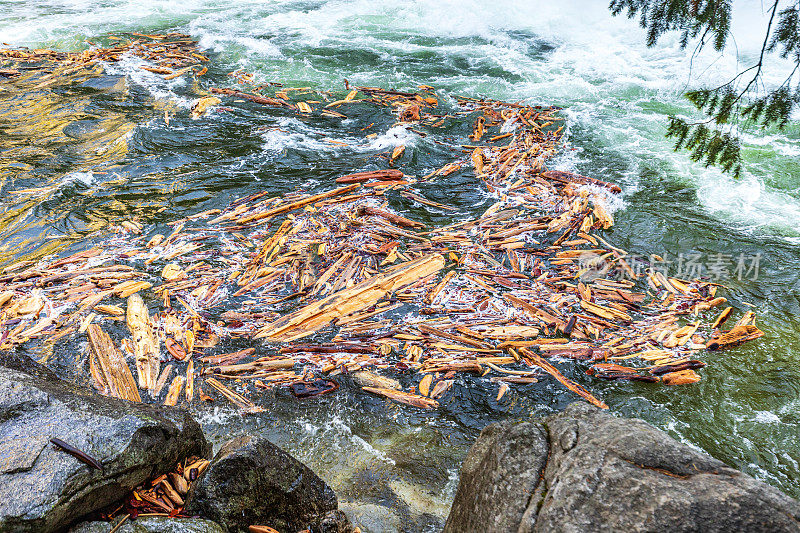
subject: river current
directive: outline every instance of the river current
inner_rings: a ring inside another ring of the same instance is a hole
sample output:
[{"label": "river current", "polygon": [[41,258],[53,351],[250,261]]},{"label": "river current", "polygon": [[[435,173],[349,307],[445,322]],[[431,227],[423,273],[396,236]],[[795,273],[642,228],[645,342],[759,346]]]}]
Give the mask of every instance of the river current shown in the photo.
[{"label": "river current", "polygon": [[[664,134],[668,114],[693,115],[692,107],[681,95],[686,88],[720,84],[755,59],[760,40],[761,2],[737,1],[732,43],[724,54],[693,54],[670,35],[649,49],[635,21],[612,17],[603,2],[568,0],[556,3],[464,0],[431,2],[368,0],[342,1],[96,0],[0,0],[0,42],[34,48],[85,49],[91,40],[122,32],[182,32],[194,37],[211,60],[204,84],[230,85],[228,73],[240,69],[252,74],[256,83],[279,82],[286,86],[343,91],[345,78],[352,84],[411,89],[423,83],[447,93],[564,107],[569,148],[550,165],[620,184],[623,192],[614,204],[616,224],[606,239],[633,254],[662,256],[673,275],[687,275],[688,268],[718,280],[738,314],[752,308],[765,337],[734,349],[707,355],[701,383],[683,387],[650,387],[645,384],[591,382],[591,387],[618,414],[642,417],[679,439],[800,498],[800,273],[800,128],[796,119],[785,129],[743,133],[744,174],[738,179],[691,161],[686,152],[674,152]],[[186,78],[168,81],[139,68],[141,61],[130,57],[66,91],[14,94],[0,82],[0,257],[2,261],[80,250],[88,236],[99,238],[110,222],[133,213],[144,223],[158,224],[227,204],[234,199],[266,189],[275,194],[326,187],[322,177],[332,170],[353,171],[371,157],[403,144],[414,156],[407,171],[425,173],[448,161],[436,144],[383,122],[375,125],[373,138],[349,143],[348,132],[331,122],[233,112],[215,114],[215,120],[191,121],[187,115],[196,90]],[[412,532],[440,528],[454,493],[460,461],[483,426],[497,419],[530,419],[560,409],[575,398],[553,383],[520,390],[511,404],[496,404],[479,384],[465,384],[448,408],[430,414],[368,400],[345,386],[336,397],[301,403],[284,394],[268,399],[268,413],[246,418],[219,406],[198,413],[217,440],[244,430],[265,432],[310,465],[337,490],[346,507]],[[444,223],[478,215],[492,202],[463,179],[434,199],[457,206],[459,213],[438,218]],[[765,73],[766,85],[778,80],[786,65],[776,58]],[[176,117],[169,125],[163,120],[165,110]]]}]

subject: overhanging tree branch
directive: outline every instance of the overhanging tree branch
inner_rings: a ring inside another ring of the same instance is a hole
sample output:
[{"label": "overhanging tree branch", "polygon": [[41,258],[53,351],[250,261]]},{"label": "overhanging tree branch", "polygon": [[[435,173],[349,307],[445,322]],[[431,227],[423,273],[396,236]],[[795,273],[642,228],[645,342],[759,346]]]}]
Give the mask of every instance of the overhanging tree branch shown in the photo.
[{"label": "overhanging tree branch", "polygon": [[[793,86],[800,62],[800,1],[772,0],[768,9],[769,17],[757,63],[743,70],[721,86],[688,91],[684,94],[696,108],[707,116],[706,120],[691,122],[676,116],[669,116],[667,136],[676,139],[675,149],[687,148],[692,151],[691,158],[709,165],[719,165],[726,171],[731,171],[738,175],[742,168],[740,144],[734,128],[763,127],[784,128],[800,102],[800,87]],[[730,35],[732,0],[611,0],[609,7],[613,15],[626,14],[628,18],[639,17],[639,24],[647,30],[646,44],[653,47],[662,35],[676,31],[680,33],[680,45],[685,48],[691,40],[698,39],[691,59],[709,43],[713,42],[714,50],[723,51]],[[781,57],[794,59],[794,67],[781,85],[771,89],[763,88],[763,72],[770,51],[781,48]],[[753,73],[742,89],[737,88],[742,76]],[[780,10],[782,1],[789,6]]]}]

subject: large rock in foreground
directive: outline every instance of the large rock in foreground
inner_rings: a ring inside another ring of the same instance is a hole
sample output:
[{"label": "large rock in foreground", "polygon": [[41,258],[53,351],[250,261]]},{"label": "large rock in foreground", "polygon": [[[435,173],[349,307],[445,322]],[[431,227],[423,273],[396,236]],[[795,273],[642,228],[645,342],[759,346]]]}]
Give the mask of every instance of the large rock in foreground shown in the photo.
[{"label": "large rock in foreground", "polygon": [[[325,517],[326,513],[338,509],[337,497],[332,489],[306,466],[264,438],[244,436],[223,445],[204,474],[193,484],[186,510],[190,513],[201,515],[228,527],[230,531],[246,531],[249,525],[266,525],[282,531],[295,532],[312,525],[318,530],[336,531],[340,529],[337,519],[347,519],[338,515]],[[341,531],[347,527],[343,523]]]},{"label": "large rock in foreground", "polygon": [[675,440],[641,420],[617,418],[588,404],[574,403],[562,412],[549,417],[542,423],[509,423],[487,426],[465,459],[454,503],[444,532],[518,531],[523,532],[593,532],[597,531],[654,532],[800,532],[800,503],[777,490]]},{"label": "large rock in foreground", "polygon": [[[0,531],[45,533],[63,529],[80,517],[118,501],[138,485],[162,473],[171,471],[179,461],[190,455],[207,456],[210,450],[199,425],[184,410],[132,403],[102,396],[91,390],[62,381],[48,369],[27,359],[4,356],[0,361]],[[58,438],[90,455],[101,463],[103,470],[93,469],[70,455],[54,448],[49,442],[51,438]]]}]

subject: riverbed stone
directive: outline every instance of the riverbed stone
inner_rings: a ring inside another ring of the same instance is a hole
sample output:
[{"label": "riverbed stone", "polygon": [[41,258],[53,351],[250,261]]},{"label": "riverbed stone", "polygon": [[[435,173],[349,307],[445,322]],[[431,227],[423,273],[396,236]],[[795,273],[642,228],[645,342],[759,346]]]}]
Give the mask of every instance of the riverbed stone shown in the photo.
[{"label": "riverbed stone", "polygon": [[341,502],[340,509],[346,513],[353,525],[359,527],[363,533],[377,533],[395,531],[401,531],[401,519],[394,510],[385,506],[364,502],[352,501],[354,502]]},{"label": "riverbed stone", "polygon": [[[226,533],[225,529],[218,524],[209,520],[198,518],[143,517],[126,520],[115,533]],[[68,533],[108,533],[111,527],[119,523],[119,519],[113,523],[97,521],[81,523],[70,529]]]},{"label": "riverbed stone", "polygon": [[[0,531],[47,533],[64,529],[79,518],[120,500],[132,489],[151,478],[173,469],[180,460],[190,455],[207,456],[210,450],[199,425],[184,410],[134,403],[99,395],[93,390],[61,380],[49,369],[21,356],[3,356],[0,360]],[[94,469],[50,444],[50,438],[58,438],[86,453],[101,463],[103,470]]]},{"label": "riverbed stone", "polygon": [[250,435],[246,435],[224,443],[206,471],[193,485],[188,497],[187,512],[203,516],[222,524],[231,531],[247,531],[248,526],[253,524],[266,525],[281,531],[294,533],[311,525],[319,525],[328,511],[335,511],[338,507],[337,497],[331,488],[305,465],[264,438]]},{"label": "riverbed stone", "polygon": [[576,403],[538,423],[505,423],[486,427],[464,461],[460,483],[444,531],[593,532],[597,531],[656,532],[800,532],[800,503],[774,488],[674,439],[639,419],[623,419],[585,403]]}]

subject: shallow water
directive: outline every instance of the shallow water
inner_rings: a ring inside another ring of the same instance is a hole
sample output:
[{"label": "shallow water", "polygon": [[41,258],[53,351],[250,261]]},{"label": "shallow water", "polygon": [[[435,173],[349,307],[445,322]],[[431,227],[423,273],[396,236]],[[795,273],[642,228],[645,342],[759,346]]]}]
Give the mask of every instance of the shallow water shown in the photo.
[{"label": "shallow water", "polygon": [[[697,262],[708,265],[718,258],[725,264],[719,280],[738,313],[754,307],[764,338],[738,348],[708,355],[701,383],[690,387],[651,387],[644,384],[589,381],[578,368],[566,374],[590,387],[617,412],[643,418],[727,462],[800,498],[800,371],[798,367],[800,312],[800,188],[800,129],[795,122],[787,129],[745,135],[746,172],[740,181],[692,162],[663,138],[667,113],[692,113],[680,94],[686,86],[723,80],[738,67],[735,54],[691,56],[670,39],[648,50],[634,21],[611,18],[603,2],[560,1],[558,8],[534,2],[286,1],[281,2],[29,1],[0,0],[0,43],[75,50],[117,31],[182,31],[198,38],[212,60],[203,86],[231,84],[228,72],[242,68],[264,82],[342,91],[344,82],[406,89],[427,83],[445,92],[564,106],[570,147],[553,165],[621,184],[623,192],[608,241],[637,255],[656,253],[675,263],[700,253]],[[236,104],[196,122],[187,113],[197,89],[183,79],[169,82],[139,69],[140,61],[131,58],[83,80],[20,94],[0,79],[0,258],[5,260],[85,247],[90,240],[103,238],[110,223],[131,215],[154,225],[229,203],[232,199],[266,189],[277,195],[294,190],[326,189],[333,177],[361,168],[396,145],[408,146],[404,172],[422,175],[455,157],[453,150],[394,127],[388,115],[364,109],[345,121],[322,118],[300,119],[284,111]],[[361,396],[347,382],[335,397],[300,403],[284,391],[263,399],[269,413],[245,419],[223,409],[200,413],[217,440],[242,430],[264,431],[319,471],[346,500],[389,506],[404,530],[436,529],[447,512],[460,459],[481,428],[495,419],[536,417],[567,405],[574,398],[554,383],[512,389],[512,400],[497,404],[485,383],[459,380],[453,400],[431,414]],[[454,174],[445,185],[424,184],[425,196],[460,208],[456,216],[417,207],[411,214],[425,222],[444,223],[479,213],[493,201],[477,191],[468,172]],[[759,35],[749,24],[760,19],[760,2],[744,1],[737,5],[735,36],[741,62],[752,58]],[[741,256],[748,267],[758,257],[759,271],[738,277],[734,267]],[[376,137],[366,141],[362,129],[370,125]],[[779,61],[766,82],[780,74]]]}]

